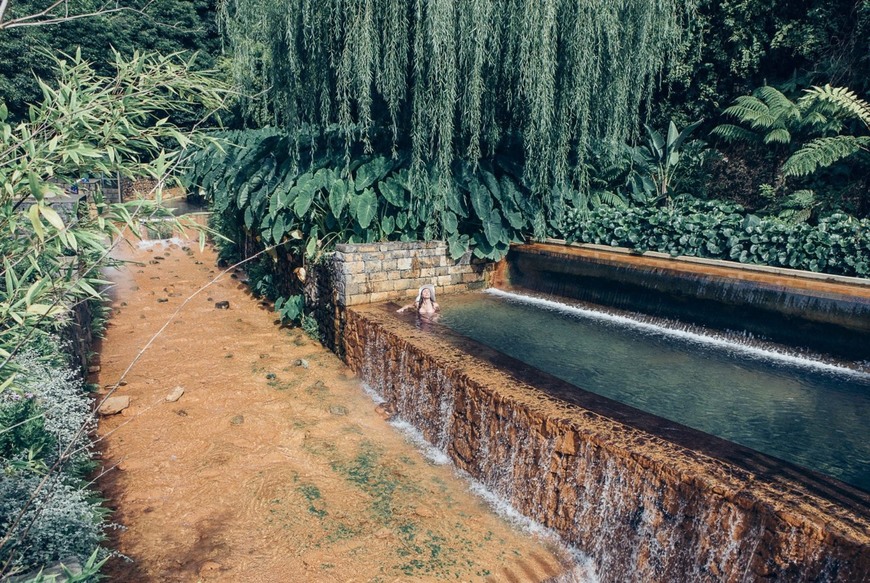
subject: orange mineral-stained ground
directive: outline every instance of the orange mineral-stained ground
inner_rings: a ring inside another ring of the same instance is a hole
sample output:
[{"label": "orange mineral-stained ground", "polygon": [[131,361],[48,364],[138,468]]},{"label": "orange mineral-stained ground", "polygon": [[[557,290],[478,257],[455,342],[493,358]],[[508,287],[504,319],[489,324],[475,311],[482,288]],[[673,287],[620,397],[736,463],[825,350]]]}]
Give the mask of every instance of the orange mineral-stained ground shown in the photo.
[{"label": "orange mineral-stained ground", "polygon": [[[118,464],[100,480],[114,522],[124,526],[110,541],[125,558],[112,558],[105,570],[111,581],[366,582],[421,581],[520,581],[573,580],[574,567],[564,550],[506,522],[468,490],[468,484],[447,465],[434,465],[376,412],[376,406],[341,360],[296,329],[278,327],[271,309],[252,297],[241,280],[243,272],[229,273],[182,305],[192,294],[219,274],[212,249],[201,252],[194,243],[178,242],[126,246],[118,253],[135,263],[112,275],[117,282],[108,330],[99,348],[99,385],[112,386],[161,326],[170,322],[130,370],[115,395],[130,397],[130,406],[118,414],[102,416],[99,429],[103,468]],[[217,302],[229,302],[228,309],[216,309]]]}]

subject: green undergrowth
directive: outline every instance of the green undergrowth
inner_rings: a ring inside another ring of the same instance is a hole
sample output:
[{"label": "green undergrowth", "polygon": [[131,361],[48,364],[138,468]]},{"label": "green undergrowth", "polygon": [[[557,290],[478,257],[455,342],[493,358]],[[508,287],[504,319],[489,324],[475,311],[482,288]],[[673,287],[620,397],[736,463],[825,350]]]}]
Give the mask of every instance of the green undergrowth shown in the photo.
[{"label": "green undergrowth", "polygon": [[682,196],[665,207],[634,207],[628,208],[600,207],[590,211],[569,211],[562,236],[570,242],[590,243],[631,248],[637,252],[655,251],[669,254],[728,260],[744,263],[799,269],[840,275],[864,277],[870,276],[870,219],[859,219],[838,213],[822,219],[816,224],[792,223],[773,217],[760,217],[746,213],[740,205],[716,201],[703,201]]}]

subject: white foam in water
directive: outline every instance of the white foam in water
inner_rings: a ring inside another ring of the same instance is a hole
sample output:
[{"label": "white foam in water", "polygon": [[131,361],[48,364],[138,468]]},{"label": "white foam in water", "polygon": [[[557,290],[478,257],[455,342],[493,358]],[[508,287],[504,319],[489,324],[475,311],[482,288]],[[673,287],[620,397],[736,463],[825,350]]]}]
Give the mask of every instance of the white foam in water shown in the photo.
[{"label": "white foam in water", "polygon": [[512,301],[531,305],[586,318],[615,323],[661,335],[669,336],[692,342],[720,347],[757,359],[773,360],[787,363],[798,367],[853,377],[870,381],[870,373],[793,354],[742,344],[720,337],[666,327],[656,324],[637,320],[624,316],[602,312],[545,299],[522,295],[493,288],[488,288],[485,293]]},{"label": "white foam in water", "polygon": [[140,240],[136,243],[137,248],[144,250],[151,249],[158,246],[162,248],[172,245],[184,246],[190,242],[177,237],[174,237],[169,239],[146,239]]},{"label": "white foam in water", "polygon": [[[552,583],[600,583],[591,558],[575,548],[566,545],[555,532],[524,516],[514,508],[505,500],[492,492],[466,472],[456,467],[445,453],[428,442],[419,430],[406,421],[397,419],[388,422],[425,456],[434,465],[450,465],[455,473],[468,483],[470,491],[483,499],[498,515],[525,532],[534,534],[555,544],[569,554],[574,563],[569,570],[549,580]],[[362,382],[363,391],[376,403],[380,404],[386,401],[367,383]]]}]

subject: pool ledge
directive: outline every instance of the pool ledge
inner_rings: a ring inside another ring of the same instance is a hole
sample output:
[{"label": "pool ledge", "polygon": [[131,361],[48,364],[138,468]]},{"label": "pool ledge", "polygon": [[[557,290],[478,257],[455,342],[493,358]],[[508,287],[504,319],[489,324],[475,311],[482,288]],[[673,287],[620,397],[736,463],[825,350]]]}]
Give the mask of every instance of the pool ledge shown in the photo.
[{"label": "pool ledge", "polygon": [[430,442],[444,451],[455,463],[526,516],[558,532],[565,540],[590,556],[603,580],[699,580],[736,581],[772,578],[781,581],[861,581],[870,570],[870,494],[834,480],[587,392],[581,393],[557,379],[436,325],[424,330],[395,315],[395,304],[348,307],[342,343],[347,363],[408,422],[417,427]]}]

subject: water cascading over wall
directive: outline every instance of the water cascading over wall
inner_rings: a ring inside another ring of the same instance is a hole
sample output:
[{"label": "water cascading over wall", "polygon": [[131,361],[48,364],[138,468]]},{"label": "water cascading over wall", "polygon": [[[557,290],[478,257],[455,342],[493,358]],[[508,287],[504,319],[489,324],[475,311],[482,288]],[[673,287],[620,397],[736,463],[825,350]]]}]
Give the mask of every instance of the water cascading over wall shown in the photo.
[{"label": "water cascading over wall", "polygon": [[[420,429],[426,439],[450,456],[453,462],[529,517],[549,527],[592,558],[602,581],[746,581],[770,578],[780,581],[861,581],[870,570],[870,498],[865,493],[751,452],[740,452],[747,460],[755,456],[755,466],[739,466],[702,452],[719,447],[724,451],[737,446],[588,393],[578,406],[550,397],[537,386],[545,382],[549,394],[558,394],[560,381],[446,331],[421,330],[392,314],[394,306],[359,306],[347,308],[344,341],[346,360],[362,379],[395,407],[400,417]],[[707,446],[695,449],[684,444],[703,443]]]},{"label": "water cascading over wall", "polygon": [[513,245],[506,260],[500,263],[495,277],[497,287],[524,290],[546,295],[566,298],[704,326],[716,330],[739,330],[779,343],[806,348],[849,360],[870,360],[870,280],[688,257],[672,258],[660,253],[635,254],[626,249],[617,249],[594,245],[535,244]]}]

